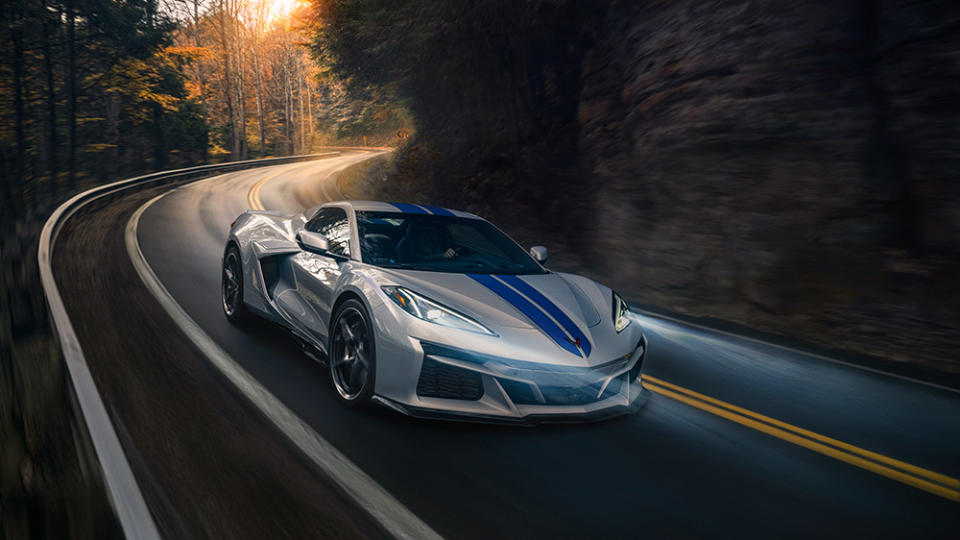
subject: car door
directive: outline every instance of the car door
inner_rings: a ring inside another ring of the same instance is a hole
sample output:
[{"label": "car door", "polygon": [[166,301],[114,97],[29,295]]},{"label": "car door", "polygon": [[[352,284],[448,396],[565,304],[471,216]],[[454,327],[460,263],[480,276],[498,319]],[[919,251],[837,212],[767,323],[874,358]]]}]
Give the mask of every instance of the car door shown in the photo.
[{"label": "car door", "polygon": [[325,346],[336,284],[341,274],[341,266],[350,259],[350,227],[346,211],[342,207],[322,208],[305,226],[306,230],[324,235],[328,241],[328,251],[324,253],[304,251],[294,257],[292,263],[297,295],[304,302],[311,312],[303,322],[307,329],[319,343]]}]

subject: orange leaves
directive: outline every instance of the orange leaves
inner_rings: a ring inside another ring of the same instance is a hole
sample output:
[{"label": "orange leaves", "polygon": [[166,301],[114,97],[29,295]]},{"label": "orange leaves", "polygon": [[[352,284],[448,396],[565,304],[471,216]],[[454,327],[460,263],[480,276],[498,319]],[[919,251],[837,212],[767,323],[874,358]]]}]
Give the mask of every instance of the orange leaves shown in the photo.
[{"label": "orange leaves", "polygon": [[146,119],[146,113],[137,106],[150,103],[160,106],[163,110],[174,111],[179,107],[182,97],[164,91],[164,80],[167,75],[166,71],[176,70],[178,61],[201,53],[198,48],[182,47],[168,47],[158,51],[151,57],[144,60],[134,57],[121,58],[108,72],[99,75],[104,94],[124,97],[131,107],[130,116],[134,121]]},{"label": "orange leaves", "polygon": [[171,60],[184,60],[191,61],[214,57],[215,54],[210,47],[202,46],[167,46],[158,54],[162,57]]}]

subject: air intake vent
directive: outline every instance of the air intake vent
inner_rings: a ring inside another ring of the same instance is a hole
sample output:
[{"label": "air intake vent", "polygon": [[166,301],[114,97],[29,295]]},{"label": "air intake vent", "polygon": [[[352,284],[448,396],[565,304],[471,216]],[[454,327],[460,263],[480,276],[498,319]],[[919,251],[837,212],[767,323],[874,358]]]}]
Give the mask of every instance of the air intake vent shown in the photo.
[{"label": "air intake vent", "polygon": [[640,376],[643,364],[645,358],[646,346],[646,341],[643,337],[638,345],[638,348],[643,348],[644,350],[640,355],[635,365],[630,369],[629,373],[629,377],[628,381],[631,382],[635,381]]},{"label": "air intake vent", "polygon": [[423,397],[441,398],[467,400],[479,400],[483,394],[482,376],[478,373],[441,363],[428,357],[424,359],[417,387],[417,395]]},{"label": "air intake vent", "polygon": [[275,287],[279,279],[280,271],[279,263],[282,256],[270,256],[259,260],[260,267],[264,282],[264,287],[271,299],[275,297]]},{"label": "air intake vent", "polygon": [[537,397],[531,385],[526,383],[507,379],[497,379],[512,401],[516,404],[543,404]]}]

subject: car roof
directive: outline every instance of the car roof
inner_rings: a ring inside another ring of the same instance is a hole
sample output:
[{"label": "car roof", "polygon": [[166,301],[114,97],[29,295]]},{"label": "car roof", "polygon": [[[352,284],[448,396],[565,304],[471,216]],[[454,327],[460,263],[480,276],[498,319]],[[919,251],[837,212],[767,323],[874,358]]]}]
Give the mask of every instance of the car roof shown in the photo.
[{"label": "car roof", "polygon": [[324,207],[329,206],[349,206],[358,211],[371,211],[401,213],[453,216],[479,219],[483,219],[478,216],[467,212],[435,206],[406,203],[389,202],[362,200],[350,200],[325,204]]}]

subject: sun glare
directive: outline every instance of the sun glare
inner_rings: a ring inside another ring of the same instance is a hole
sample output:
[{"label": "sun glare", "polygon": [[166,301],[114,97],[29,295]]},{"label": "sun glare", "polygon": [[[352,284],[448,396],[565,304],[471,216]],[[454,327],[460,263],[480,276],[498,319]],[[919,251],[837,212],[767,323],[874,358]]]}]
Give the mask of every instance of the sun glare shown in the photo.
[{"label": "sun glare", "polygon": [[273,21],[283,19],[288,17],[299,7],[307,3],[307,0],[267,0],[268,7],[268,11],[267,15],[268,19]]}]

